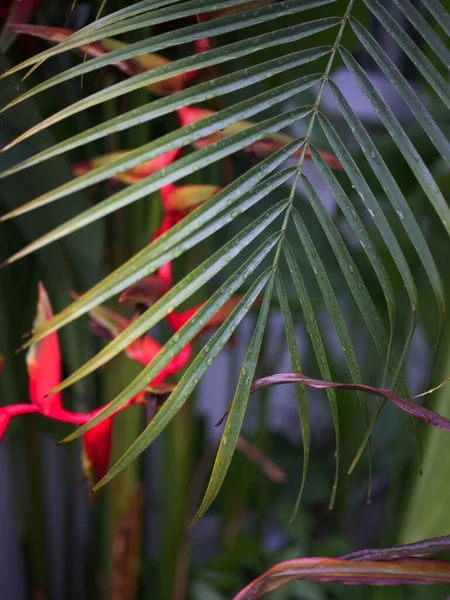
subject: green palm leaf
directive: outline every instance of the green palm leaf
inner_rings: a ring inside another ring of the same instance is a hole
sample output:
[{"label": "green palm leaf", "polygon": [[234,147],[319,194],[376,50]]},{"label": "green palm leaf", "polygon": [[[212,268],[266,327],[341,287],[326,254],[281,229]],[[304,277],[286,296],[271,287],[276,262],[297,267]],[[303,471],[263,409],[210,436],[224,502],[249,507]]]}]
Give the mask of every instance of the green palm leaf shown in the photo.
[{"label": "green palm leaf", "polygon": [[175,111],[180,108],[211,99],[221,95],[231,93],[236,87],[243,88],[265,80],[296,67],[322,57],[331,50],[326,47],[320,47],[301,51],[257,65],[253,67],[200,84],[191,87],[165,98],[159,99],[124,113],[119,116],[102,123],[49,148],[42,151],[0,174],[3,177],[53,157],[107,136],[147,122]]},{"label": "green palm leaf", "polygon": [[[224,71],[164,98],[152,99],[64,139],[9,166],[2,178],[78,148],[88,152],[90,143],[138,126],[164,132],[121,156],[27,202],[1,217],[4,222],[60,200],[68,203],[70,195],[177,149],[190,146],[233,125],[230,135],[186,154],[170,165],[92,205],[17,252],[3,264],[16,261],[146,197],[177,181],[220,170],[220,161],[271,137],[279,141],[262,161],[246,170],[246,161],[235,161],[240,176],[33,332],[30,344],[61,328],[208,239],[214,250],[112,341],[57,387],[62,390],[97,370],[218,276],[222,283],[194,316],[168,340],[158,355],[94,419],[66,439],[74,439],[126,405],[189,343],[235,292],[244,287],[244,297],[187,368],[175,390],[145,430],[100,483],[104,485],[149,446],[175,416],[260,293],[263,299],[256,327],[248,349],[205,497],[195,518],[200,517],[217,496],[233,456],[242,425],[268,317],[276,287],[293,372],[302,368],[293,322],[294,310],[301,312],[322,379],[332,381],[333,357],[324,343],[317,316],[319,310],[326,309],[342,349],[345,365],[354,383],[362,383],[366,372],[358,360],[358,340],[346,323],[341,298],[352,298],[380,356],[381,376],[409,396],[402,366],[420,314],[418,282],[425,272],[436,300],[440,339],[446,308],[444,289],[431,238],[424,230],[393,165],[384,157],[383,148],[352,107],[344,91],[332,79],[341,60],[379,116],[384,138],[391,141],[417,188],[421,188],[438,224],[450,236],[450,210],[428,160],[415,148],[410,130],[401,125],[351,51],[362,46],[393,86],[432,146],[433,159],[450,164],[450,144],[434,106],[450,107],[450,86],[426,55],[424,45],[448,68],[450,55],[446,45],[411,1],[393,0],[424,43],[420,49],[378,0],[286,0],[185,26],[177,26],[179,19],[244,5],[244,0],[145,0],[101,18],[56,45],[14,67],[6,75],[30,67],[37,69],[45,60],[63,52],[125,33],[129,35],[162,22],[170,25],[169,31],[122,47],[50,77],[11,101],[4,111],[42,93],[52,93],[56,86],[121,61],[181,46],[181,58],[108,86],[58,111],[10,141],[6,151],[50,127],[138,90],[142,99],[148,85],[210,67]],[[364,25],[364,17],[374,17],[404,52],[427,84],[431,102],[415,91]],[[172,128],[177,109],[220,100],[222,110],[183,128]],[[303,472],[299,499],[305,485],[309,459],[310,427],[305,387],[295,385],[304,445]],[[330,190],[341,212],[337,218],[327,212],[314,179],[304,169],[305,160],[312,159],[324,189]],[[329,506],[334,503],[339,472],[341,436],[335,390],[327,392],[336,438],[336,474]],[[421,0],[446,33],[450,34],[450,17],[438,0]],[[345,173],[333,173],[317,146],[316,134],[327,141]],[[335,124],[323,110],[324,90],[330,90],[342,118]],[[193,56],[184,45],[203,38],[212,38],[215,47]],[[369,428],[356,457],[361,455],[380,410],[370,425],[363,395],[359,396]],[[280,133],[295,124],[301,132],[292,139]],[[409,300],[405,309],[400,302],[398,279]],[[286,169],[283,163],[295,155],[296,167]],[[404,234],[415,253],[413,260],[403,241]],[[161,117],[166,117],[170,129],[157,127]],[[334,270],[324,249],[331,247]],[[258,122],[242,125],[243,120],[256,116]],[[218,244],[218,235],[227,234],[225,243]],[[306,199],[296,193],[301,183]]]}]

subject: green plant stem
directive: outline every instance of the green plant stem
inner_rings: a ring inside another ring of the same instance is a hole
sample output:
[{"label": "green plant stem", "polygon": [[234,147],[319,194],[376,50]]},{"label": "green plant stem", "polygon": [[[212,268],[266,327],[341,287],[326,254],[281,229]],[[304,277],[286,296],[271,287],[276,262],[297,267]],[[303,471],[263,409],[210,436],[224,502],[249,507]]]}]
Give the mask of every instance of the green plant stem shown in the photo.
[{"label": "green plant stem", "polygon": [[31,578],[31,594],[32,600],[44,600],[50,597],[49,592],[49,577],[45,512],[43,480],[42,448],[39,424],[34,416],[30,416],[26,423],[26,446],[27,468],[27,478],[29,501],[27,516],[28,548],[28,554]]},{"label": "green plant stem", "polygon": [[186,571],[185,561],[188,560],[189,552],[185,547],[187,498],[190,478],[190,457],[193,408],[191,403],[186,403],[165,432],[163,442],[163,466],[161,497],[161,532],[159,598],[182,600],[183,582],[177,581],[177,575],[183,576]]},{"label": "green plant stem", "polygon": [[[190,548],[187,536],[187,525],[188,521],[190,473],[192,468],[194,405],[194,398],[191,398],[183,407],[164,434],[163,445],[163,478],[161,516],[162,527],[161,548],[161,561],[159,597],[174,600],[184,600],[186,596],[186,590],[190,556]],[[178,263],[174,276],[179,272],[181,276],[193,270],[208,252],[211,242],[207,240],[187,253],[182,261]],[[190,298],[193,305],[205,301],[207,292],[201,289]]]},{"label": "green plant stem", "polygon": [[[139,471],[139,464],[135,461],[105,488],[105,494],[103,516],[99,515],[99,519],[106,519],[104,526],[100,528],[99,533],[102,537],[102,543],[104,559],[103,569],[106,574],[107,587],[110,598],[121,600],[133,600],[133,598],[124,598],[118,595],[114,595],[112,587],[118,573],[124,573],[124,577],[132,577],[133,573],[127,569],[128,557],[119,551],[129,532],[124,522],[129,514],[130,503],[137,490]],[[141,431],[142,427],[142,407],[134,406],[117,415],[114,419],[111,463],[117,460],[135,440]],[[105,389],[104,393],[105,401],[110,399],[122,388],[125,383],[139,372],[139,366],[121,356],[114,360],[104,377]],[[130,583],[121,582],[121,588],[126,589]]]},{"label": "green plant stem", "polygon": [[[133,537],[136,524],[130,514],[130,509],[139,494],[139,465],[136,461],[123,471],[105,490],[102,500],[102,509],[97,511],[99,541],[101,546],[102,564],[101,570],[106,597],[116,600],[135,600],[128,596],[138,590],[137,581],[131,581],[138,576],[138,567],[140,560],[140,542],[134,543],[131,552],[136,552],[138,547],[139,555],[134,557],[127,556],[121,549]],[[124,262],[130,254],[138,249],[139,241],[135,226],[141,215],[142,204],[137,203],[126,211],[113,216],[109,221],[109,242],[110,246],[108,270],[115,268]],[[111,465],[129,448],[141,432],[143,421],[141,407],[133,406],[114,417],[111,459]],[[103,405],[108,402],[132,379],[139,373],[140,367],[123,356],[115,358],[102,375],[103,389]],[[118,112],[117,100],[104,104],[104,119],[110,118]],[[110,150],[114,151],[119,140],[117,136],[111,140]],[[142,521],[142,514],[134,516]],[[129,594],[125,599],[124,594]]]}]

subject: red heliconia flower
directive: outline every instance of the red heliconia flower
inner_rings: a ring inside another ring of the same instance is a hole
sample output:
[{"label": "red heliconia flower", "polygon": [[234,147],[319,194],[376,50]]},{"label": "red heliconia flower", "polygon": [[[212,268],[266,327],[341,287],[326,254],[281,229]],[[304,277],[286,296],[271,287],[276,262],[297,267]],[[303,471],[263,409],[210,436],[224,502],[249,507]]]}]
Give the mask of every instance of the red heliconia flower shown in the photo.
[{"label": "red heliconia flower", "polygon": [[[222,325],[236,307],[243,297],[239,295],[235,295],[225,302],[225,303],[199,332],[195,339]],[[204,304],[200,304],[181,313],[178,313],[174,311],[167,315],[167,320],[169,324],[174,332],[178,331],[182,327],[194,316],[203,305]],[[255,305],[260,304],[260,297],[255,301]],[[233,343],[232,338],[230,343]]]},{"label": "red heliconia flower", "polygon": [[[89,313],[91,320],[90,327],[96,333],[105,337],[114,338],[127,328],[131,322],[117,313],[105,307],[102,306],[92,309]],[[150,336],[146,334],[137,339],[126,348],[125,353],[129,358],[145,366],[151,363],[161,350],[162,346]],[[191,353],[191,347],[188,343],[166,366],[149,384],[151,386],[157,386],[184,367],[189,360]]]},{"label": "red heliconia flower", "polygon": [[[58,421],[81,425],[86,423],[98,414],[101,409],[88,413],[79,414],[65,410],[62,406],[60,393],[46,395],[61,382],[61,360],[59,344],[57,333],[53,332],[40,341],[31,346],[26,359],[29,377],[29,387],[30,403],[5,406],[0,409],[0,442],[12,417],[29,413],[35,413]],[[108,466],[111,447],[111,436],[107,432],[112,430],[112,416],[89,431],[83,438],[85,463],[90,465],[89,477],[93,474],[105,473]],[[47,294],[43,285],[39,283],[37,314],[34,324],[35,328],[52,317],[53,313]],[[138,397],[127,404],[138,402],[142,399]],[[99,479],[91,479],[95,483]]]},{"label": "red heliconia flower", "polygon": [[9,423],[11,418],[15,416],[32,413],[39,413],[39,409],[37,407],[30,404],[18,404],[14,405],[3,406],[0,410],[0,443]]},{"label": "red heliconia flower", "polygon": [[[18,415],[29,413],[37,413],[54,418],[55,413],[58,420],[63,420],[64,411],[61,404],[61,395],[57,393],[46,398],[48,392],[61,382],[61,366],[59,345],[57,335],[53,332],[43,340],[31,346],[26,358],[29,378],[29,397],[32,404],[21,404],[6,406],[0,409],[0,442],[11,418]],[[38,289],[37,313],[34,323],[35,327],[40,325],[52,316],[52,309],[44,287],[40,282]]]},{"label": "red heliconia flower", "polygon": [[[169,184],[160,189],[164,212],[163,220],[161,226],[153,236],[154,240],[169,230],[186,216],[190,212],[216,194],[221,188],[213,185],[193,185],[177,186],[173,184]],[[172,272],[171,263],[169,262],[158,269],[158,276],[170,286],[172,281]]]}]

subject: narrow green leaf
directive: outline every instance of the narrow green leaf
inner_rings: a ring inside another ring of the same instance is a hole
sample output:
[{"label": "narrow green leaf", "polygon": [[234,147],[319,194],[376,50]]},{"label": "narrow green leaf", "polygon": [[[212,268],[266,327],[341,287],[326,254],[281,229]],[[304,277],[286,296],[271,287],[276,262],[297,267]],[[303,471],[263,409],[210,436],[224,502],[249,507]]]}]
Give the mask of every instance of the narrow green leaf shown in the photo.
[{"label": "narrow green leaf", "polygon": [[173,4],[180,0],[143,0],[130,6],[121,9],[109,14],[100,17],[92,22],[87,24],[80,30],[75,33],[74,36],[78,36],[85,32],[91,31],[97,29],[101,29],[113,23],[150,11]]},{"label": "narrow green leaf", "polygon": [[[417,323],[418,315],[418,297],[416,287],[406,260],[396,238],[385,217],[375,197],[350,154],[325,117],[318,115],[321,125],[334,151],[344,167],[355,188],[372,217],[384,240],[400,272],[410,299],[412,316],[411,325],[405,342],[403,351],[398,363],[397,371],[394,375],[394,382],[399,374]],[[367,77],[348,52],[341,47],[340,51],[348,68],[357,80],[363,91],[370,86],[370,95],[369,99],[375,107],[380,117],[384,111],[390,115],[404,136],[404,145],[413,149],[424,169],[427,169],[398,122],[387,107]],[[422,445],[419,431],[416,421],[410,417],[410,422],[413,430],[420,454]],[[398,134],[391,122],[390,134],[394,141],[398,139]],[[378,102],[375,106],[371,98],[377,98]],[[383,120],[386,127],[388,123]],[[361,87],[360,78],[363,84]]]},{"label": "narrow green leaf", "polygon": [[[21,206],[2,217],[2,221],[13,218],[79,191],[164,154],[185,146],[220,131],[230,125],[266,110],[272,106],[282,102],[317,83],[321,77],[317,75],[312,75],[277,87],[218,112],[195,123],[169,133],[135,150],[128,152],[125,156],[92,170]],[[193,159],[193,154],[174,163],[121,192],[127,196],[127,192],[151,181],[155,182],[151,189],[144,194],[146,195],[175,180],[165,181],[165,176],[177,171],[182,164],[190,164]],[[229,147],[234,142],[247,139],[247,132],[256,131],[252,127],[227,138]],[[312,111],[304,106],[296,118],[301,118]],[[204,154],[195,153],[195,157],[204,156],[208,158],[208,147],[198,150]],[[264,131],[264,123],[271,123],[267,120],[256,126]],[[245,148],[248,144],[239,145],[237,149]],[[209,148],[218,148],[219,142]],[[159,183],[162,178],[163,183]]]},{"label": "narrow green leaf", "polygon": [[274,284],[275,272],[273,272],[267,284],[263,300],[256,325],[242,367],[236,391],[226,423],[209,482],[200,507],[192,523],[193,524],[204,515],[218,494],[224,480],[233,456],[242,426],[249,397],[250,390],[260,353],[263,338],[269,313]]},{"label": "narrow green leaf", "polygon": [[[111,36],[128,32],[135,32],[142,28],[160,24],[164,24],[179,19],[185,19],[189,17],[197,17],[202,13],[209,12],[213,13],[223,9],[244,4],[245,0],[197,0],[185,1],[174,7],[167,8],[165,6],[156,11],[152,10],[146,14],[142,12],[137,15],[128,15],[126,20],[121,19],[112,24],[107,24],[102,27],[101,31],[102,37],[106,36],[111,37]],[[80,30],[80,38],[84,39],[84,31]],[[252,2],[257,0],[249,0]]]},{"label": "narrow green leaf", "polygon": [[187,369],[175,389],[143,432],[110,470],[102,480],[96,485],[95,490],[103,486],[134,460],[156,439],[182,407],[212,362],[222,349],[259,295],[269,279],[271,272],[267,271],[259,277],[226,320],[210,339]]},{"label": "narrow green leaf", "polygon": [[[393,376],[393,382],[399,377],[401,389],[406,389],[406,384],[398,366],[397,361],[391,351],[391,342],[386,333],[376,308],[355,263],[347,249],[344,242],[332,220],[321,202],[317,194],[307,178],[303,177],[303,183],[309,200],[331,246],[354,298],[365,321],[372,338],[382,359]],[[372,419],[368,426],[364,442],[360,447],[356,457],[349,469],[348,474],[352,472],[370,439],[371,433],[376,420]]]},{"label": "narrow green leaf", "polygon": [[409,346],[418,318],[418,295],[416,286],[407,261],[396,237],[382,209],[360,170],[347,148],[324,116],[320,116],[320,122],[323,130],[357,192],[371,216],[385,243],[395,263],[405,285],[411,305],[411,326],[404,345],[404,349],[399,361],[398,369],[400,369]]},{"label": "narrow green leaf", "polygon": [[[249,8],[244,12],[218,18],[193,26],[189,29],[200,33],[197,39],[201,37],[210,37],[231,31],[230,27],[234,25],[236,30],[256,24],[263,23],[274,19],[335,2],[337,0],[305,0],[300,4],[295,0],[286,0],[273,4],[273,3],[254,9]],[[133,31],[156,24],[155,13],[151,13],[148,18],[138,17],[116,25],[102,29],[102,37],[111,37],[129,31]],[[202,12],[206,12],[206,5],[200,10],[191,8],[188,15],[186,8],[187,3],[184,3],[184,17],[197,16]],[[216,10],[226,8],[225,3],[220,0],[209,4]],[[242,0],[227,0],[229,6],[243,4]],[[168,20],[167,15],[158,16],[158,21],[165,24]],[[149,47],[145,44],[138,54],[150,51],[145,48]],[[172,7],[169,12],[172,21],[174,11]],[[172,42],[167,42],[166,48]]]},{"label": "narrow green leaf", "polygon": [[[446,314],[445,293],[440,275],[428,245],[406,199],[400,189],[397,183],[365,128],[341,92],[334,83],[330,81],[330,88],[341,111],[371,167],[388,197],[421,261],[432,286],[437,302],[440,316],[438,325],[437,344],[439,345],[443,329],[442,325]],[[395,383],[396,377],[394,373],[393,378],[393,386]],[[408,395],[403,391],[403,395]]]},{"label": "narrow green leaf", "polygon": [[177,161],[166,168],[117,193],[78,215],[27,246],[10,258],[7,263],[13,262],[79,229],[156,191],[165,185],[172,183],[249,145],[267,136],[269,132],[278,131],[295,122],[310,111],[295,109],[276,116],[246,130],[193,153]]},{"label": "narrow green leaf", "polygon": [[352,474],[362,455],[370,439],[376,424],[379,418],[387,403],[387,399],[382,399],[377,406],[372,416],[369,426],[366,431],[363,439],[359,446],[352,462],[347,472],[348,476]]},{"label": "narrow green leaf", "polygon": [[422,3],[426,6],[430,13],[434,16],[437,21],[439,25],[445,32],[450,37],[450,16],[443,6],[440,0],[422,0]]},{"label": "narrow green leaf", "polygon": [[[301,385],[295,385],[295,391],[299,412],[302,433],[303,449],[304,454],[303,461],[303,470],[300,490],[297,499],[291,519],[291,522],[295,519],[302,497],[308,470],[310,447],[310,429],[308,403],[305,386]],[[295,332],[288,300],[282,277],[277,271],[276,282],[276,287],[287,340],[291,364],[293,372],[298,373],[302,373],[301,362]]]},{"label": "narrow green leaf", "polygon": [[[269,48],[284,43],[293,43],[303,38],[336,26],[340,21],[336,18],[326,18],[271,32],[177,60],[119,82],[72,104],[44,120],[17,139],[16,143],[70,116],[106,101],[169,78],[209,66],[213,66],[251,54],[257,51]],[[113,51],[59,74],[27,91],[3,108],[2,112],[47,89],[70,78],[69,76],[76,70],[76,76],[92,70],[92,63],[99,68],[106,66],[112,55],[119,51]],[[174,39],[174,45],[208,36],[206,31],[196,36],[188,36],[181,34],[179,29],[170,34]],[[167,47],[167,41],[157,45],[147,43],[148,51],[156,51],[160,46]],[[232,22],[226,31],[235,31],[235,26]],[[214,20],[203,25],[217,22]]]},{"label": "narrow green leaf", "polygon": [[380,355],[383,361],[388,361],[390,373],[397,373],[397,362],[390,352],[390,342],[376,307],[355,263],[352,258],[339,232],[322,203],[317,193],[307,178],[303,175],[302,180],[310,203],[335,255],[347,283]]},{"label": "narrow green leaf", "polygon": [[409,0],[393,0],[394,4],[401,10],[403,14],[415,28],[427,44],[432,48],[436,55],[444,64],[450,70],[450,51],[448,47],[422,15]]},{"label": "narrow green leaf", "polygon": [[[138,6],[133,15],[131,6],[125,20],[122,11],[118,11],[83,28],[55,46],[29,58],[8,71],[5,75],[9,75],[34,64],[41,64],[48,58],[92,42],[124,33],[159,24],[164,24],[183,17],[195,16],[205,11],[216,10],[226,6],[242,4],[245,0],[222,0],[218,1],[212,0],[199,0],[192,2],[184,2],[182,6],[166,8],[153,12]],[[171,0],[163,4],[172,4],[175,0]],[[209,34],[205,33],[202,37],[209,37]],[[148,15],[142,14],[148,11]],[[110,22],[105,22],[108,18]]]},{"label": "narrow green leaf", "polygon": [[[96,355],[57,386],[52,392],[55,393],[68,387],[96,370],[109,361],[140,337],[150,330],[167,315],[192,296],[196,291],[204,286],[232,260],[267,228],[285,209],[288,204],[288,199],[275,205],[254,221],[181,280],[114,339]],[[200,319],[199,312],[194,318]]]},{"label": "narrow green leaf", "polygon": [[377,112],[386,129],[404,157],[425,193],[428,197],[446,230],[450,235],[450,208],[438,187],[432,175],[398,121],[375,88],[370,80],[352,56],[344,48],[340,48],[341,55],[347,67],[354,77],[361,89]]},{"label": "narrow green leaf", "polygon": [[[385,28],[418,69],[447,107],[450,108],[450,87],[437,70],[405,31],[378,2],[377,0],[363,0],[369,9]],[[355,25],[359,25],[357,21],[352,19],[351,22],[352,27],[355,31]]]},{"label": "narrow green leaf", "polygon": [[391,172],[361,121],[351,107],[342,93],[334,83],[330,81],[330,88],[342,113],[353,133],[367,160],[389,199],[421,261],[435,293],[441,315],[445,312],[445,294],[439,273],[429,247],[408,203]]},{"label": "narrow green leaf", "polygon": [[393,62],[369,32],[361,25],[356,21],[351,23],[356,34],[361,41],[365,49],[369,52],[376,63],[390,81],[413,114],[448,165],[450,165],[450,144],[442,130],[439,127],[428,110]]},{"label": "narrow green leaf", "polygon": [[[65,309],[56,315],[37,331],[34,339],[39,339],[60,328],[147,276],[172,257],[170,253],[175,247],[182,253],[224,226],[228,222],[225,218],[232,220],[234,212],[238,212],[242,201],[242,206],[253,197],[255,202],[264,197],[277,186],[277,176],[281,175],[280,184],[294,171],[285,170],[284,174],[276,174],[274,179],[263,181],[265,177],[276,169],[302,145],[297,139],[256,165],[186,217],[180,222],[114,271]],[[220,215],[225,212],[224,220]],[[235,205],[239,202],[239,208]]]},{"label": "narrow green leaf", "polygon": [[[294,224],[303,247],[316,279],[329,314],[331,318],[337,335],[340,342],[344,357],[352,379],[356,383],[362,383],[362,378],[356,354],[338,302],[324,266],[319,256],[314,243],[303,220],[295,207],[292,212]],[[364,402],[361,394],[359,394],[359,398],[363,413],[366,419],[368,425],[369,422],[367,408]]]},{"label": "narrow green leaf", "polygon": [[105,15],[88,24],[82,28],[82,30],[76,32],[76,35],[80,34],[84,32],[103,28],[112,23],[123,20],[158,8],[167,6],[175,3],[180,0],[141,0],[141,1],[129,6],[116,11],[110,14]]},{"label": "narrow green leaf", "polygon": [[97,424],[113,414],[135,396],[158,375],[161,371],[201,330],[206,322],[215,315],[220,308],[243,284],[245,280],[252,275],[257,267],[279,240],[281,234],[276,234],[264,242],[256,252],[241,266],[235,272],[211,297],[196,314],[194,319],[190,319],[165,345],[159,353],[120,394],[95,417],[62,441],[68,442],[81,436]]},{"label": "narrow green leaf", "polygon": [[[313,307],[306,288],[302,275],[289,244],[285,241],[283,247],[286,260],[299,300],[302,312],[304,316],[306,329],[310,338],[311,342],[322,377],[327,380],[331,380],[331,374],[323,341]],[[326,392],[330,407],[335,435],[336,445],[336,449],[335,453],[336,463],[335,477],[329,504],[329,508],[332,509],[334,505],[336,494],[339,475],[340,463],[340,438],[339,417],[336,394],[334,389],[326,389]]]},{"label": "narrow green leaf", "polygon": [[[350,200],[335,176],[315,148],[310,145],[310,151],[316,167],[323,180],[331,191],[336,201],[346,218],[348,223],[355,235],[369,260],[383,291],[386,303],[390,327],[388,348],[386,361],[390,355],[395,324],[396,316],[395,296],[391,281],[383,263],[362,221]],[[322,124],[321,115],[319,115],[319,121],[321,122],[323,130],[330,128],[328,135],[338,136],[335,131],[328,122]]]},{"label": "narrow green leaf", "polygon": [[329,53],[330,49],[326,47],[318,47],[297,52],[259,64],[249,68],[202,83],[146,104],[93,127],[36,154],[0,174],[0,178],[4,177],[73,149],[110,135],[150,121],[159,117],[170,114],[180,108],[205,101],[218,96],[234,92],[237,88],[242,89],[286,71],[317,59]]}]

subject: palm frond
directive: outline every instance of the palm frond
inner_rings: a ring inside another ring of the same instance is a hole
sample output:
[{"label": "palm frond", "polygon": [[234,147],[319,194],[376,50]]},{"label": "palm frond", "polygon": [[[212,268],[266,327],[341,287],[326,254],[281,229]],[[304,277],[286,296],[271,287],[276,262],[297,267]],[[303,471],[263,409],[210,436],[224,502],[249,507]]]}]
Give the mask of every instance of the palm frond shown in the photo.
[{"label": "palm frond", "polygon": [[[154,419],[99,485],[103,485],[135,459],[163,430],[179,410],[260,294],[263,298],[256,327],[248,349],[206,494],[197,516],[201,516],[219,492],[238,441],[275,287],[283,319],[292,369],[298,372],[302,368],[291,311],[301,310],[322,378],[331,382],[330,358],[313,300],[313,292],[329,316],[342,351],[342,357],[353,383],[362,391],[364,372],[334,281],[340,276],[350,300],[357,306],[384,368],[383,385],[388,376],[403,397],[409,396],[402,366],[420,315],[416,256],[436,298],[439,342],[446,310],[444,288],[430,238],[425,232],[382,148],[352,107],[344,91],[333,79],[337,64],[344,65],[378,115],[385,137],[391,140],[403,165],[434,209],[436,222],[450,236],[450,210],[429,163],[414,145],[412,132],[401,124],[351,51],[361,46],[392,85],[433,147],[434,159],[450,164],[450,145],[434,107],[450,107],[450,86],[423,50],[427,46],[448,69],[450,53],[445,43],[410,1],[393,0],[422,41],[422,48],[415,44],[404,29],[377,0],[286,0],[248,8],[248,0],[191,0],[181,3],[170,0],[146,0],[101,18],[51,48],[9,70],[5,76],[30,67],[35,71],[45,60],[72,49],[162,23],[175,24],[170,31],[120,47],[49,78],[24,92],[3,109],[2,113],[40,94],[53,91],[56,86],[113,64],[209,38],[217,47],[172,61],[130,77],[94,93],[54,113],[8,143],[6,151],[50,127],[120,97],[162,81],[210,67],[227,69],[223,74],[133,108],[44,149],[6,169],[3,178],[106,137],[169,116],[186,107],[221,99],[225,107],[191,124],[173,130],[117,156],[3,215],[0,221],[7,221],[65,198],[175,150],[194,145],[194,151],[95,204],[18,251],[3,264],[14,262],[166,187],[241,151],[257,153],[262,144],[267,151],[261,160],[32,333],[28,345],[61,328],[221,231],[233,225],[233,235],[93,357],[62,382],[57,391],[74,384],[112,359],[216,277],[223,282],[196,314],[169,339],[155,359],[100,413],[66,440],[76,438],[127,404],[190,342],[235,292],[244,287],[245,294],[222,325],[200,351]],[[431,102],[413,88],[365,26],[361,16],[374,17],[407,56],[426,85]],[[305,171],[305,161],[312,159],[323,187],[331,192],[356,245],[350,245],[340,223],[329,214],[311,177]],[[296,391],[304,443],[302,492],[309,461],[309,418],[305,387],[297,381]],[[336,473],[330,505],[334,500],[339,473],[339,412],[335,389],[327,389],[336,438]],[[446,33],[450,32],[450,17],[438,0],[421,0]],[[339,126],[324,112],[323,97],[326,89],[336,102]],[[330,276],[328,259],[314,236],[324,236],[338,265]],[[409,299],[400,320],[411,325],[399,333],[396,306],[404,300],[398,281]],[[176,27],[178,19],[195,17],[211,12],[211,19]],[[317,149],[316,133],[329,144],[334,157]],[[400,235],[402,229],[416,254],[413,260]],[[281,132],[297,124],[302,134],[291,137]],[[360,398],[369,432],[372,426],[362,392]],[[293,157],[297,166],[286,169],[282,163]],[[383,302],[374,300],[380,290]],[[248,223],[240,227],[244,213]],[[302,105],[307,94],[312,101]]]}]

